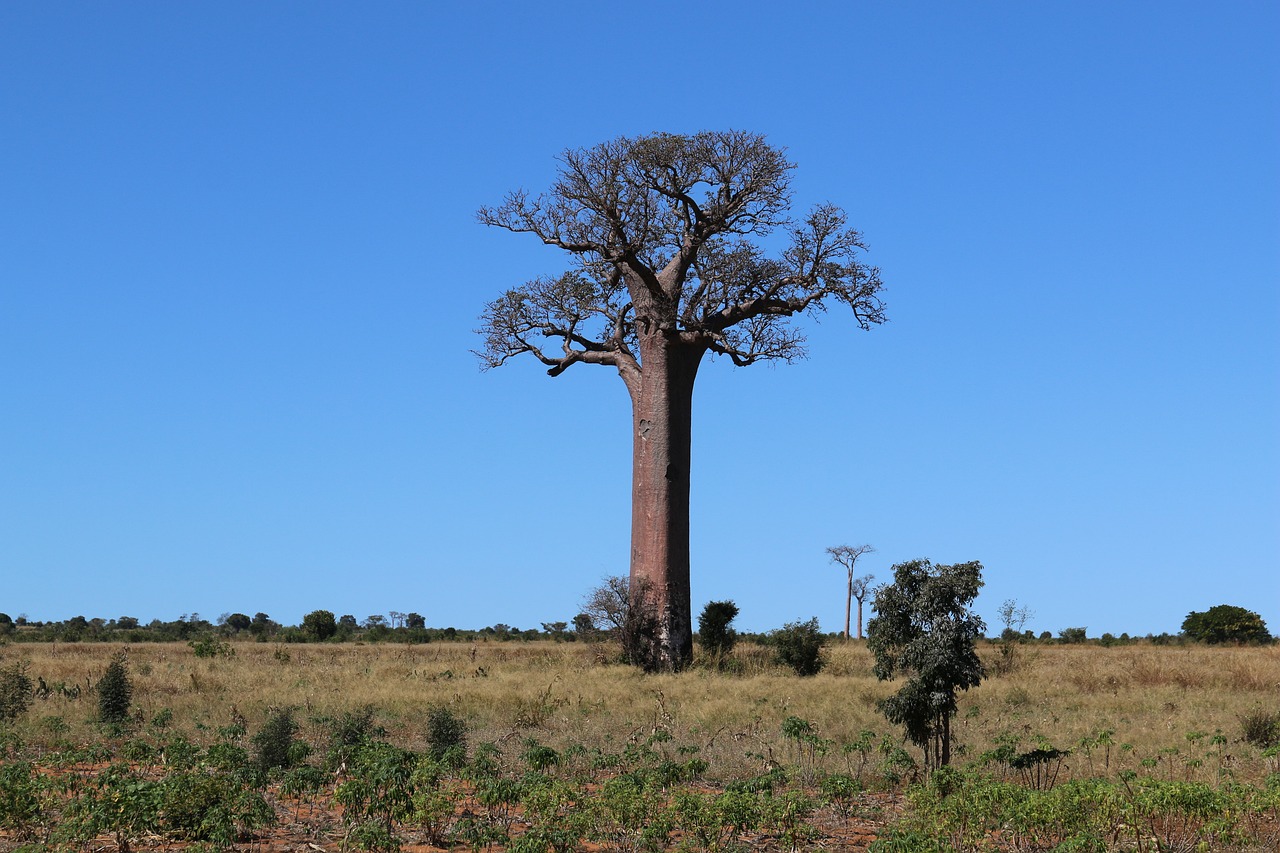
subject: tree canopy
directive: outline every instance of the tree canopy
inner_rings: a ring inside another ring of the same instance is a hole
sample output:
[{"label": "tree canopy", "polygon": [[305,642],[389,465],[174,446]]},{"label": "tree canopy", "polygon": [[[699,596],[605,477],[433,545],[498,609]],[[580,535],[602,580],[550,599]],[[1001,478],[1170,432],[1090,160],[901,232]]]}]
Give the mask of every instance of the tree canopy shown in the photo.
[{"label": "tree canopy", "polygon": [[[529,234],[572,255],[572,267],[559,276],[534,278],[490,303],[482,314],[484,346],[478,354],[487,368],[526,352],[543,362],[554,377],[578,362],[614,365],[630,385],[642,366],[637,334],[650,326],[678,334],[682,341],[731,358],[739,367],[763,360],[791,360],[805,355],[803,333],[787,320],[797,314],[822,310],[831,299],[848,306],[862,329],[884,321],[879,270],[857,260],[866,245],[838,206],[822,203],[799,220],[789,217],[791,163],[761,135],[731,130],[686,136],[665,134],[616,139],[591,148],[564,151],[559,178],[548,191],[535,197],[522,190],[509,194],[501,205],[480,209],[482,223]],[[752,240],[778,229],[786,230],[790,245],[773,258]]]},{"label": "tree canopy", "polygon": [[977,686],[985,673],[976,651],[976,640],[984,635],[986,623],[969,609],[982,585],[980,562],[936,566],[927,560],[917,560],[894,565],[894,581],[877,589],[874,599],[875,617],[868,623],[868,647],[875,656],[874,673],[881,681],[903,675],[907,682],[899,692],[880,703],[888,721],[904,726],[909,740],[924,749],[927,761],[944,766],[950,761],[950,719],[957,711],[957,691]]},{"label": "tree canopy", "polygon": [[1223,604],[1212,607],[1206,612],[1190,612],[1182,625],[1182,632],[1191,639],[1212,644],[1223,643],[1263,643],[1272,641],[1272,637],[1260,615],[1241,607]]}]

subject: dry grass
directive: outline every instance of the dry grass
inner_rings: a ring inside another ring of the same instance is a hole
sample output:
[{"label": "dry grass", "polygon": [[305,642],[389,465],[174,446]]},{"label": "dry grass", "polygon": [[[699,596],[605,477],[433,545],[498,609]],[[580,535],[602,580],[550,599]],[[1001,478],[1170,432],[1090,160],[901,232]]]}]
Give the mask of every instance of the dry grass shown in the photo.
[{"label": "dry grass", "polygon": [[[876,702],[896,688],[871,676],[871,657],[860,643],[838,644],[827,651],[829,665],[819,676],[801,679],[772,664],[766,650],[748,644],[736,651],[741,674],[723,675],[700,668],[675,676],[647,676],[608,661],[605,647],[583,644],[481,642],[407,646],[234,644],[234,658],[200,659],[184,644],[136,645],[127,650],[135,690],[134,707],[146,720],[167,707],[177,729],[206,741],[238,712],[254,731],[274,706],[295,706],[311,740],[323,741],[322,718],[372,705],[395,741],[417,749],[424,745],[426,712],[431,706],[447,706],[467,721],[473,742],[520,743],[531,737],[559,749],[575,743],[611,751],[664,727],[674,736],[670,746],[698,746],[715,774],[727,778],[760,772],[770,755],[785,763],[791,750],[779,729],[791,714],[812,721],[833,746],[824,760],[835,770],[846,761],[839,748],[866,730],[897,735],[876,710]],[[1252,709],[1280,707],[1280,648],[1158,647],[1140,644],[1128,646],[1020,646],[1021,665],[1009,675],[994,677],[962,697],[956,735],[970,758],[992,748],[1002,736],[1016,735],[1030,749],[1038,736],[1066,749],[1102,731],[1112,731],[1111,769],[1156,758],[1176,774],[1209,773],[1228,765],[1241,780],[1259,780],[1268,769],[1257,748],[1241,742],[1240,717]],[[107,644],[20,644],[0,648],[0,664],[29,660],[31,679],[41,678],[55,693],[37,701],[13,729],[32,748],[52,748],[60,742],[88,743],[102,737],[93,722],[96,705],[89,691],[120,647]],[[1219,731],[1230,739],[1221,754],[1205,758],[1208,739],[1192,744],[1187,733]],[[1087,762],[1079,752],[1067,773],[1102,768],[1100,750]],[[59,683],[81,690],[77,699],[55,690]],[[1187,758],[1205,759],[1198,769],[1187,767]],[[983,656],[994,661],[996,647],[983,647]]]}]

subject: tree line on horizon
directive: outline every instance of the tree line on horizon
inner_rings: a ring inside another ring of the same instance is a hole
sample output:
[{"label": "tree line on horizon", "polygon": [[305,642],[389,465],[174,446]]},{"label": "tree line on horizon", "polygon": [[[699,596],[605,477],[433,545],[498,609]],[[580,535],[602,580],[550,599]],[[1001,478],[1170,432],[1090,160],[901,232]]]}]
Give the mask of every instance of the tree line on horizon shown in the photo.
[{"label": "tree line on horizon", "polygon": [[[170,621],[155,619],[145,623],[130,615],[111,619],[77,616],[64,620],[32,620],[22,614],[14,618],[0,611],[0,642],[189,642],[203,637],[285,643],[332,642],[397,642],[415,644],[443,641],[517,641],[606,642],[618,639],[625,630],[628,578],[623,576],[607,578],[584,598],[582,611],[571,621],[542,622],[538,628],[522,629],[502,622],[476,629],[428,626],[420,613],[392,611],[359,619],[349,613],[338,616],[327,610],[312,610],[296,625],[283,624],[264,613],[227,613],[210,622],[195,612]],[[1022,630],[1029,612],[1010,600],[999,609],[1004,628],[987,639],[992,641],[1070,644],[1089,643],[1107,646],[1143,641],[1161,645],[1185,642],[1263,644],[1276,642],[1259,614],[1237,606],[1222,604],[1187,616],[1179,633],[1111,634],[1090,637],[1085,627],[1067,627],[1057,632]],[[774,632],[734,632],[735,636],[746,641],[767,642]],[[829,639],[848,637],[844,631],[823,633]],[[729,604],[733,602],[710,602],[708,606]]]}]

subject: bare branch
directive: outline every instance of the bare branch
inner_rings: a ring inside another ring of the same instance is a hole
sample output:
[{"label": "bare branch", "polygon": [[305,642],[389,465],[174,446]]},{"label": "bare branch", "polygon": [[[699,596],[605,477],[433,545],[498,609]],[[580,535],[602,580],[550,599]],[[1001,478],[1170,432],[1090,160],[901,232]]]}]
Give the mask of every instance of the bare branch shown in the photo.
[{"label": "bare branch", "polygon": [[[517,354],[530,353],[558,374],[576,362],[618,365],[626,356],[638,372],[644,371],[635,330],[676,333],[685,344],[729,358],[740,367],[763,361],[792,361],[806,356],[804,336],[791,318],[826,310],[830,304],[846,304],[861,329],[885,321],[879,270],[860,261],[866,246],[841,209],[829,204],[816,207],[802,220],[789,220],[791,165],[782,149],[771,147],[761,135],[732,131],[684,136],[664,134],[616,139],[591,148],[563,152],[559,176],[547,192],[535,198],[522,190],[508,195],[501,205],[479,210],[481,223],[534,236],[571,254],[577,270],[556,281],[579,275],[598,283],[607,296],[589,305],[571,288],[550,288],[541,280],[516,290],[532,300],[505,323],[485,313],[486,344],[481,363],[490,368]],[[779,257],[769,258],[751,238],[785,227],[791,244]],[[546,350],[542,336],[558,339],[560,352]],[[510,304],[497,313],[512,314]]]},{"label": "bare branch", "polygon": [[868,543],[856,546],[844,545],[826,548],[826,552],[830,555],[831,561],[845,568],[851,577],[857,560],[865,554],[874,553],[876,549]]}]

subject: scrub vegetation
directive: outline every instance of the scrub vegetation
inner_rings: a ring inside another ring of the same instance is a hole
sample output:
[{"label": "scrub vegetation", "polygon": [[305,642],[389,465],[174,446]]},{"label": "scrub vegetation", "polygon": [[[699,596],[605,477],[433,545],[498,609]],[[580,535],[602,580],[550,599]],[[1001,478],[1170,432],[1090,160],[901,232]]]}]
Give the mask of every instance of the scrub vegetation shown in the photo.
[{"label": "scrub vegetation", "polygon": [[0,648],[7,717],[0,722],[0,849],[171,849],[175,846],[397,850],[821,850],[1274,850],[1280,841],[1280,650],[1274,645],[1023,642],[1011,668],[998,641],[977,641],[987,678],[957,695],[949,766],[930,770],[928,758],[880,710],[903,684],[877,680],[866,644],[834,640],[821,648],[821,669],[803,677],[757,636],[700,655],[684,673],[644,675],[602,643],[476,639],[462,643],[254,643],[246,632],[229,655],[199,656],[191,643],[12,643]]}]

